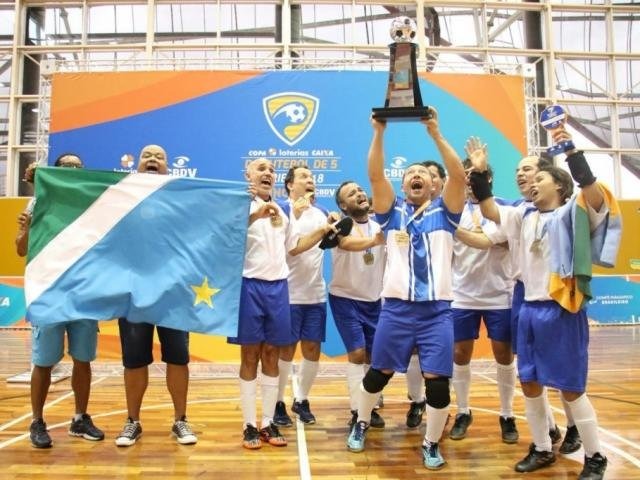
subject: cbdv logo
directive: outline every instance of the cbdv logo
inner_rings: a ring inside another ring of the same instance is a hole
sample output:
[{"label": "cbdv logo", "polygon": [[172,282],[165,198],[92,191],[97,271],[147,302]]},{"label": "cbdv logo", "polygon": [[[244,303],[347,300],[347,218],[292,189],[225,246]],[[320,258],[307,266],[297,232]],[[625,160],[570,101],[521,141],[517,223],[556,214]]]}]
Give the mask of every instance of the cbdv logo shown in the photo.
[{"label": "cbdv logo", "polygon": [[197,168],[189,167],[190,158],[186,156],[176,156],[170,166],[171,168],[168,169],[168,173],[173,176],[188,177],[192,177],[192,178],[197,176]]},{"label": "cbdv logo", "polygon": [[[189,164],[191,160],[186,156],[182,155],[174,157],[172,161],[168,165],[167,172],[169,175],[183,177],[190,177],[192,178],[197,176],[198,169],[194,167],[190,167]],[[135,158],[133,154],[127,153],[121,156],[120,161],[120,167],[112,169],[116,171],[132,173],[136,173],[137,169],[135,165]]]},{"label": "cbdv logo", "polygon": [[405,168],[407,163],[407,158],[400,156],[394,156],[391,160],[389,167],[384,169],[385,176],[392,181],[401,181],[403,177]]},{"label": "cbdv logo", "polygon": [[310,95],[298,92],[282,92],[263,98],[263,110],[268,124],[274,133],[284,142],[291,147],[303,139],[311,129],[317,117],[320,102],[319,99]]}]

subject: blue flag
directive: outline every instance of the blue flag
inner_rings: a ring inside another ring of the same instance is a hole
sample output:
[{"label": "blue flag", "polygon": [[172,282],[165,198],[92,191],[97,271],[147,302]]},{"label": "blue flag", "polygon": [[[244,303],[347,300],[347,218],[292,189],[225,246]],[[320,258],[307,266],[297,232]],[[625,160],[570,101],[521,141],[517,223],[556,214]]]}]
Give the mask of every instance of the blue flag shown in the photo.
[{"label": "blue flag", "polygon": [[30,233],[28,261],[25,273],[25,292],[28,318],[35,326],[80,319],[102,320],[123,317],[133,322],[146,322],[181,330],[231,336],[237,335],[238,313],[250,199],[245,184],[237,182],[188,178],[158,175],[41,167],[36,171],[36,200]]}]

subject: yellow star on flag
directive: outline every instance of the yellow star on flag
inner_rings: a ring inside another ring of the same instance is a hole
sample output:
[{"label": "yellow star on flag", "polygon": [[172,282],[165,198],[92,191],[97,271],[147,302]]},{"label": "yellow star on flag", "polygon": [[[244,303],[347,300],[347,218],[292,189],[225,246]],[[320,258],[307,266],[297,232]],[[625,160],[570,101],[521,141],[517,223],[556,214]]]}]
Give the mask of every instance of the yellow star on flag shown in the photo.
[{"label": "yellow star on flag", "polygon": [[201,285],[191,285],[192,290],[196,293],[194,302],[194,306],[196,306],[200,303],[205,303],[211,308],[213,308],[211,297],[218,293],[221,289],[213,288],[209,287],[208,278],[204,276],[204,279]]}]

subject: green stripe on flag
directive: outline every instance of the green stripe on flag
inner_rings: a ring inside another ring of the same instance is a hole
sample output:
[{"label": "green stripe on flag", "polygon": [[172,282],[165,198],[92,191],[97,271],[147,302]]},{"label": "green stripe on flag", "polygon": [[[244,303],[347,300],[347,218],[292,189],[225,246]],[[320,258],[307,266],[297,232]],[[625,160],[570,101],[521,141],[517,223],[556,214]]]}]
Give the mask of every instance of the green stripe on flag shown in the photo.
[{"label": "green stripe on flag", "polygon": [[38,167],[36,171],[35,184],[35,193],[36,203],[33,213],[29,237],[28,262],[35,257],[52,239],[84,213],[100,196],[106,190],[112,185],[117,183],[129,174],[124,172],[100,171],[55,167]]},{"label": "green stripe on flag", "polygon": [[592,273],[592,266],[591,247],[589,218],[587,211],[579,205],[576,206],[574,231],[576,232],[574,239],[574,276],[577,280],[577,287],[585,296],[585,302],[592,298],[592,294],[590,284]]}]

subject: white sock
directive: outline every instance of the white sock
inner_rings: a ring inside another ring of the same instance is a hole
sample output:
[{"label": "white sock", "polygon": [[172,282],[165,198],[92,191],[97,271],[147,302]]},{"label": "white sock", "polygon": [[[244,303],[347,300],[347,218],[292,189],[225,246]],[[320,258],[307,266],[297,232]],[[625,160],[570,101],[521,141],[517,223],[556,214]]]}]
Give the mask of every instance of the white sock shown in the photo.
[{"label": "white sock", "polygon": [[365,421],[367,424],[370,423],[371,417],[371,412],[374,408],[377,402],[381,392],[374,393],[370,393],[366,391],[361,383],[359,387],[358,403],[358,421]]},{"label": "white sock", "polygon": [[583,443],[585,454],[587,457],[591,457],[596,453],[601,452],[601,448],[598,435],[598,425],[596,412],[586,394],[582,394],[579,398],[571,402],[566,402],[569,406],[577,428]]},{"label": "white sock", "polygon": [[424,440],[431,443],[437,443],[441,437],[447,420],[449,410],[449,406],[439,409],[437,409],[427,404],[426,407],[426,414],[428,418]]},{"label": "white sock", "polygon": [[469,393],[471,378],[470,364],[464,365],[459,365],[454,362],[453,367],[452,385],[456,394],[456,400],[459,413],[469,414]]},{"label": "white sock", "polygon": [[257,428],[256,397],[256,387],[257,383],[256,379],[248,381],[247,380],[239,379],[240,387],[240,401],[243,418],[243,430],[246,424],[250,424]]},{"label": "white sock", "polygon": [[549,431],[546,418],[545,398],[544,393],[537,397],[525,397],[525,412],[531,433],[533,441],[538,451],[552,451],[552,443],[549,435]]},{"label": "white sock", "polygon": [[275,407],[277,399],[278,386],[279,382],[279,377],[274,377],[268,376],[263,373],[261,379],[262,407],[262,421],[261,425],[263,428],[268,426],[273,420],[273,416],[275,412]]},{"label": "white sock", "polygon": [[297,402],[307,399],[309,392],[318,372],[320,362],[303,359],[301,363],[299,378],[299,386],[298,393],[296,397]]},{"label": "white sock", "polygon": [[513,417],[513,401],[515,389],[516,377],[515,364],[513,362],[508,365],[497,364],[497,384],[499,393],[501,408],[501,416],[506,418]]},{"label": "white sock", "polygon": [[289,379],[292,368],[292,362],[280,359],[278,360],[279,376],[279,380],[277,400],[280,401],[284,401],[284,395]]},{"label": "white sock", "polygon": [[358,406],[357,399],[358,401],[359,388],[365,375],[364,366],[363,364],[356,364],[349,362],[347,365],[347,380],[349,392],[350,406],[351,411],[357,410]]},{"label": "white sock", "polygon": [[556,424],[552,410],[548,399],[548,395],[547,388],[543,386],[543,390],[542,397],[544,398],[545,408],[545,413],[547,421],[547,426],[549,431],[555,430]]},{"label": "white sock", "polygon": [[412,354],[410,360],[406,374],[406,379],[408,394],[412,402],[421,402],[425,400],[425,389],[424,380],[419,361],[419,356],[416,354]]},{"label": "white sock", "polygon": [[573,426],[575,426],[575,423],[571,409],[568,402],[564,397],[563,395],[560,395],[567,421],[567,425],[568,427]]},{"label": "white sock", "polygon": [[74,421],[78,421],[82,419],[83,414],[81,413],[76,413],[73,418]]}]

